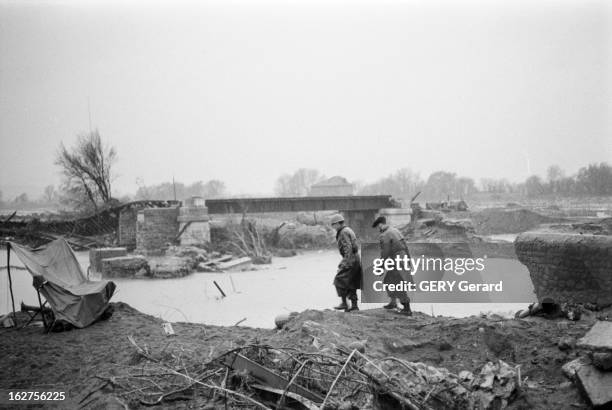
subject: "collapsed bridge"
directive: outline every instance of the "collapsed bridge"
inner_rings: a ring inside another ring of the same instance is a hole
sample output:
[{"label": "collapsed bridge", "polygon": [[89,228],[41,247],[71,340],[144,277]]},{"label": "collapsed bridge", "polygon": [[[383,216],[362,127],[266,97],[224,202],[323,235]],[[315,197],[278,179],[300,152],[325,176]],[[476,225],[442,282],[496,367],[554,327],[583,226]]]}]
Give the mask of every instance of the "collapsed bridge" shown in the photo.
[{"label": "collapsed bridge", "polygon": [[394,208],[400,208],[400,204],[393,200],[390,195],[369,195],[367,196],[324,196],[302,197],[277,197],[255,198],[210,199],[205,201],[209,214],[235,214],[258,213],[307,212],[331,210],[340,212],[344,215],[346,224],[350,226],[362,240],[372,240],[377,238],[378,234],[370,225],[381,209]]}]

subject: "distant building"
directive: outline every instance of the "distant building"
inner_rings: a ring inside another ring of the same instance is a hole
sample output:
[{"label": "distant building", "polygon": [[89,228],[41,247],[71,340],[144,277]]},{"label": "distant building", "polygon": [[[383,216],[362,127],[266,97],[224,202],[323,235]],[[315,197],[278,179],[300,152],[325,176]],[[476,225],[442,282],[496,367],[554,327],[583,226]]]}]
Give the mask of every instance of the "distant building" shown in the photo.
[{"label": "distant building", "polygon": [[346,178],[339,176],[335,176],[326,180],[313,184],[310,188],[309,192],[309,196],[344,196],[353,195],[354,189],[353,185],[346,180]]}]

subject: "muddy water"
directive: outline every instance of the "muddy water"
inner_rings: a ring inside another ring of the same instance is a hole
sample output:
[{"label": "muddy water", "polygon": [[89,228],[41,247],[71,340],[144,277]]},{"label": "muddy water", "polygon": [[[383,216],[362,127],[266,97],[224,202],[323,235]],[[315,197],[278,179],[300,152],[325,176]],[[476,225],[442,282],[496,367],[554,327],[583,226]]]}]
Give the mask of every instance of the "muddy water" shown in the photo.
[{"label": "muddy water", "polygon": [[[240,321],[241,326],[272,328],[275,315],[295,311],[330,308],[338,303],[332,283],[335,267],[339,260],[338,252],[329,250],[307,252],[291,258],[275,258],[272,265],[261,267],[256,271],[229,273],[194,273],[183,278],[154,280],[114,279],[117,285],[117,291],[112,300],[125,302],[139,310],[172,322],[181,321],[197,322],[219,325],[233,325]],[[412,309],[430,314],[461,317],[492,311],[497,312],[512,312],[525,307],[525,304],[508,303],[502,304],[448,303],[424,304],[414,304]],[[31,276],[25,271],[12,269],[15,302],[18,310],[20,301],[30,304],[37,304],[36,293],[31,285]],[[10,311],[10,300],[6,270],[0,270],[0,314]],[[77,256],[85,272],[89,264],[87,252],[78,252]],[[6,266],[6,250],[0,250],[0,266]],[[22,266],[15,254],[11,252],[11,264]],[[212,281],[216,282],[227,295],[223,297]],[[362,308],[378,308],[381,304],[366,304]]]}]

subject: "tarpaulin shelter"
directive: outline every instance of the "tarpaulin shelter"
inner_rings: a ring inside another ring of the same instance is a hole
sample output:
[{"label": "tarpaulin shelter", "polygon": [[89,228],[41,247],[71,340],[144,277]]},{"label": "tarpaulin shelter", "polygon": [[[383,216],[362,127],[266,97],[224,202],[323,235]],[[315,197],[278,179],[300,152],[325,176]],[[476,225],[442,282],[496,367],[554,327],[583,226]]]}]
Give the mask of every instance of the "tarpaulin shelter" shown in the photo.
[{"label": "tarpaulin shelter", "polygon": [[53,241],[44,246],[35,249],[31,249],[10,241],[8,244],[38,283],[42,283],[38,290],[45,298],[53,311],[56,320],[63,320],[78,328],[83,328],[93,323],[104,313],[115,290],[116,286],[113,281],[91,281],[86,278],[74,253],[66,241],[60,238]]}]

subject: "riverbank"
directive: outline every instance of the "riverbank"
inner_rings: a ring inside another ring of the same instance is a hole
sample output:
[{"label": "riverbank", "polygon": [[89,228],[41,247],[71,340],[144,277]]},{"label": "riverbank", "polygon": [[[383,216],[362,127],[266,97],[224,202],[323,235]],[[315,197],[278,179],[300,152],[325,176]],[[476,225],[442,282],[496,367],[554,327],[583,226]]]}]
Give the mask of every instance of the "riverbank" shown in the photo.
[{"label": "riverbank", "polygon": [[[29,327],[21,330],[0,329],[0,348],[3,352],[3,365],[0,369],[0,386],[4,389],[49,389],[65,391],[68,401],[57,408],[102,408],[122,402],[132,408],[142,408],[143,392],[130,392],[125,376],[143,370],[145,364],[128,337],[152,355],[180,355],[186,367],[201,365],[229,350],[250,344],[311,351],[330,351],[335,346],[348,346],[353,342],[365,342],[365,354],[373,360],[390,356],[412,362],[419,362],[438,367],[443,367],[456,374],[464,370],[476,373],[489,361],[501,359],[511,366],[520,365],[523,385],[510,408],[583,408],[587,406],[576,388],[562,375],[561,366],[580,355],[575,348],[561,350],[557,344],[563,338],[581,338],[596,320],[594,314],[584,316],[582,320],[575,322],[559,319],[551,320],[535,317],[522,320],[506,319],[497,316],[460,318],[432,317],[421,313],[408,317],[379,309],[374,309],[347,314],[330,310],[302,312],[291,320],[282,331],[233,326],[226,327],[180,322],[172,324],[176,336],[166,336],[160,319],[140,312],[125,303],[114,303],[115,314],[106,321],[96,323],[87,328],[60,333],[44,334],[41,327]],[[209,398],[192,394],[190,397],[162,405],[169,408],[190,408],[204,405]],[[212,407],[224,408],[221,404]]]}]

